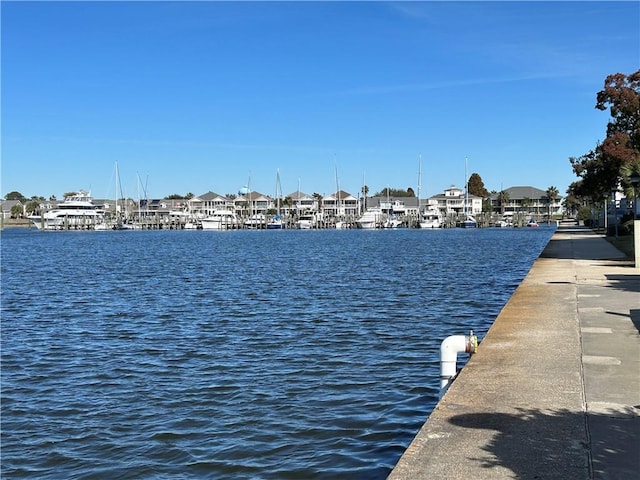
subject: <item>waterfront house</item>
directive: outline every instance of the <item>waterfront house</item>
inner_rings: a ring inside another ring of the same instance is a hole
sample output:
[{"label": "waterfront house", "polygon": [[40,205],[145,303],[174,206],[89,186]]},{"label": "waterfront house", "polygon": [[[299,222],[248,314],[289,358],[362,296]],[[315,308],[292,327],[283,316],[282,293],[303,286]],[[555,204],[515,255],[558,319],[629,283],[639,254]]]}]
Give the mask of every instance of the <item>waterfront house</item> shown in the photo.
[{"label": "waterfront house", "polygon": [[323,214],[330,217],[339,216],[356,216],[358,213],[358,199],[347,192],[340,190],[339,192],[335,192],[323,198],[321,203],[321,207]]},{"label": "waterfront house", "polygon": [[491,195],[490,199],[494,211],[505,213],[512,212],[536,215],[545,214],[557,215],[562,213],[561,196],[558,197],[551,205],[545,191],[531,186],[515,186],[504,190],[506,199],[503,205],[501,205],[499,192]]},{"label": "waterfront house", "polygon": [[439,210],[446,214],[453,213],[460,214],[465,212],[472,215],[482,212],[483,198],[473,195],[465,195],[464,190],[453,185],[448,188],[441,194],[437,194],[431,197],[427,201],[428,205],[436,205]]},{"label": "waterfront house", "polygon": [[267,215],[269,210],[275,208],[273,200],[268,196],[255,191],[251,191],[240,195],[234,199],[234,209],[237,214],[242,217],[250,217],[257,214]]},{"label": "waterfront house", "polygon": [[14,207],[18,207],[15,209],[21,211],[21,216],[26,216],[25,209],[25,205],[19,200],[3,200],[0,204],[1,218],[4,220],[13,218],[12,215],[12,210],[14,210]]},{"label": "waterfront house", "polygon": [[399,217],[408,216],[416,216],[418,209],[418,201],[417,197],[397,197],[376,196],[372,197],[367,197],[364,207],[364,210],[371,208],[380,208],[383,214]]},{"label": "waterfront house", "polygon": [[285,203],[282,207],[283,209],[283,213],[290,215],[299,215],[306,212],[311,213],[319,212],[318,200],[312,196],[300,191],[295,191],[285,196],[285,200],[287,198],[291,199],[291,206]]},{"label": "waterfront house", "polygon": [[230,210],[234,208],[234,204],[232,200],[225,196],[210,191],[192,198],[188,202],[189,210],[194,217],[206,217],[212,215],[215,210]]}]

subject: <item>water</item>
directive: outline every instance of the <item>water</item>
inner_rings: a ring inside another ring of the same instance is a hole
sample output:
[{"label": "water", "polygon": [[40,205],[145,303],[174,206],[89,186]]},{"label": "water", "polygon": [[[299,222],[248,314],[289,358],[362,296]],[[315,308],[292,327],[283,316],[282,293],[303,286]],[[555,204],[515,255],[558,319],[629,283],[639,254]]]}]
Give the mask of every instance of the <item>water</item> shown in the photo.
[{"label": "water", "polygon": [[552,228],[534,229],[347,231],[231,231],[40,232],[8,229],[2,232],[2,478],[132,478],[385,479],[438,400],[439,344],[446,336],[475,330],[482,337],[554,232]]}]

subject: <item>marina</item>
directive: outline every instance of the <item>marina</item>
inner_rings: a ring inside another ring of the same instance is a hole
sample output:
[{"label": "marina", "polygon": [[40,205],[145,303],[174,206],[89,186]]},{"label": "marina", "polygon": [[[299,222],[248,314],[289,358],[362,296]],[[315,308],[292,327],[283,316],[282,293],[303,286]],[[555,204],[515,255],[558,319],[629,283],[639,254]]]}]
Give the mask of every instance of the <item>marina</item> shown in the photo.
[{"label": "marina", "polygon": [[2,230],[2,476],[9,478],[57,478],[175,476],[206,478],[342,478],[383,479],[388,475],[436,403],[439,389],[438,359],[440,342],[447,336],[473,330],[481,339],[556,229],[543,225],[535,229],[436,229],[426,236],[419,229],[377,230],[284,230],[276,234],[242,228],[225,233],[151,230],[134,233],[71,231],[45,236],[30,228]]}]

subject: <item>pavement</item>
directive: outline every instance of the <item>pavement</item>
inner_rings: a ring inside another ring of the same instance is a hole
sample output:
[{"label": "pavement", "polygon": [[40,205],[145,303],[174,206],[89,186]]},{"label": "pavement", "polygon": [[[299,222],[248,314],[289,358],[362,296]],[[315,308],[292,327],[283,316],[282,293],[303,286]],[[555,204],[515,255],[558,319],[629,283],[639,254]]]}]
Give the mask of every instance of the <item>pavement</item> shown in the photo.
[{"label": "pavement", "polygon": [[586,228],[561,224],[531,270],[505,306],[473,355],[459,373],[389,476],[388,480],[453,479],[471,478],[490,479],[640,479],[640,269],[601,236]]}]

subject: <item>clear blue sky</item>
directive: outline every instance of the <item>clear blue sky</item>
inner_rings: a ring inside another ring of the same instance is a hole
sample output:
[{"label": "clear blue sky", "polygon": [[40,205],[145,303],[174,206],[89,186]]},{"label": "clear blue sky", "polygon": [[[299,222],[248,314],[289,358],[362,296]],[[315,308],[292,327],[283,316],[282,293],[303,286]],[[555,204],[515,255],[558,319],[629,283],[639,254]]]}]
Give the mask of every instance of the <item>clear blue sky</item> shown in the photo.
[{"label": "clear blue sky", "polygon": [[46,197],[89,188],[96,198],[114,197],[114,167],[117,160],[125,194],[136,199],[144,185],[150,199],[172,194],[235,193],[250,182],[250,189],[274,196],[278,169],[284,195],[298,190],[326,195],[335,191],[337,170],[340,188],[356,195],[365,181],[372,193],[387,187],[417,190],[419,155],[422,159],[422,197],[439,193],[452,184],[464,186],[466,156],[469,174],[477,171],[490,191],[528,184],[544,190],[555,185],[562,195],[574,179],[568,158],[585,154],[604,138],[609,114],[595,109],[596,94],[610,73],[631,73],[640,67],[640,3],[636,2],[281,2],[2,2],[2,196],[11,191]]}]

